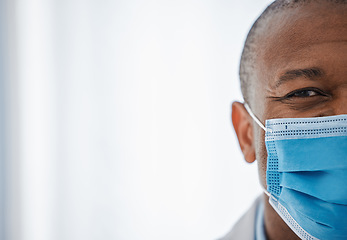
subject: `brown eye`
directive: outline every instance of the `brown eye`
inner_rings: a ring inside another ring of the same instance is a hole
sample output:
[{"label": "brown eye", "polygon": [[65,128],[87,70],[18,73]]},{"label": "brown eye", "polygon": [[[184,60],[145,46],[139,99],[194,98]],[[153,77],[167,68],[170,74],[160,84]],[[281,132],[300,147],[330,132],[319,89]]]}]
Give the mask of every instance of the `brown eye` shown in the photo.
[{"label": "brown eye", "polygon": [[294,98],[305,98],[317,96],[327,96],[321,90],[313,88],[307,88],[305,89],[300,89],[293,91],[289,93],[285,96],[284,97],[285,99]]},{"label": "brown eye", "polygon": [[301,110],[309,108],[313,106],[317,106],[318,104],[326,101],[330,98],[331,94],[318,88],[312,87],[307,87],[305,88],[297,89],[292,91],[281,97],[272,97],[275,101],[279,101],[285,104],[289,104],[292,108],[297,110]]},{"label": "brown eye", "polygon": [[315,92],[317,91],[309,90],[299,90],[301,91],[294,92],[291,97],[310,97],[318,95],[320,95],[320,93]]}]

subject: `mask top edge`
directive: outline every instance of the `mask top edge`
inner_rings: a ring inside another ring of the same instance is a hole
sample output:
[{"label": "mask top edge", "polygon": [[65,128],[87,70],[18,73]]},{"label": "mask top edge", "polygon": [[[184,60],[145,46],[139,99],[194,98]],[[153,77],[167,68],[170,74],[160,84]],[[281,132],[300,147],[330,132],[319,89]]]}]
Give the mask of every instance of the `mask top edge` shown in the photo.
[{"label": "mask top edge", "polygon": [[347,114],[343,114],[341,115],[337,115],[320,117],[302,118],[283,118],[267,119],[265,122],[265,126],[268,127],[277,125],[290,124],[296,124],[294,125],[303,124],[314,124],[333,123],[347,123]]}]

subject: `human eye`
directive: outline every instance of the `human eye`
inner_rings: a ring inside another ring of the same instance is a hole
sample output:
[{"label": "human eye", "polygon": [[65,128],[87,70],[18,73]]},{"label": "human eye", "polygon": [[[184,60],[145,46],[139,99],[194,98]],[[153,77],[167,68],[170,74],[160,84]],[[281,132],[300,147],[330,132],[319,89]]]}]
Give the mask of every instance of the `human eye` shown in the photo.
[{"label": "human eye", "polygon": [[323,103],[329,100],[331,96],[332,95],[318,88],[312,87],[305,87],[307,88],[302,88],[291,91],[283,96],[281,97],[270,97],[275,101],[280,102],[286,105],[295,110],[302,110],[300,111],[311,109],[312,107],[319,106],[320,103]]},{"label": "human eye", "polygon": [[301,89],[298,89],[290,92],[281,98],[284,100],[284,99],[297,98],[308,98],[318,96],[326,96],[326,94],[322,91],[320,89],[314,88],[305,88]]}]

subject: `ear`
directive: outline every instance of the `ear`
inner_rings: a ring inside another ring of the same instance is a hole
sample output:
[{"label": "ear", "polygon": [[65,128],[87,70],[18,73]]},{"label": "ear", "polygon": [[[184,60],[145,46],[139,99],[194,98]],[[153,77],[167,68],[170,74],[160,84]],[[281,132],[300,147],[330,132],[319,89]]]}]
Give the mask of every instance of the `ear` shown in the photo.
[{"label": "ear", "polygon": [[232,120],[233,126],[237,136],[241,150],[243,153],[245,160],[249,163],[251,163],[255,161],[255,154],[254,139],[252,119],[245,108],[243,104],[239,102],[233,102],[232,107]]}]

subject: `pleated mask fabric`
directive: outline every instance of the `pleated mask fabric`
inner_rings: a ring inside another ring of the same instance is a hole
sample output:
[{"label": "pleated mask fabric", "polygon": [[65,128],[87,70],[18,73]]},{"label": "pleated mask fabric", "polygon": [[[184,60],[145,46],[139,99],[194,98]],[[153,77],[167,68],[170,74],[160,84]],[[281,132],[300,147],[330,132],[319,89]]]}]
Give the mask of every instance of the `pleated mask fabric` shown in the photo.
[{"label": "pleated mask fabric", "polygon": [[347,115],[339,115],[335,116],[310,118],[287,118],[266,120],[265,129],[265,142],[268,154],[266,179],[267,183],[267,190],[270,195],[270,203],[277,212],[292,230],[302,239],[340,240],[347,239]]}]

